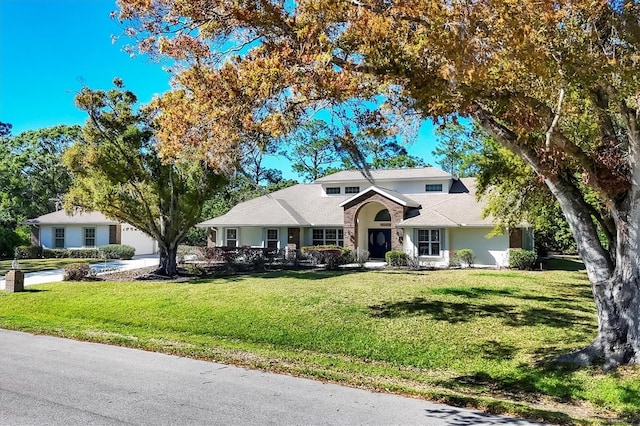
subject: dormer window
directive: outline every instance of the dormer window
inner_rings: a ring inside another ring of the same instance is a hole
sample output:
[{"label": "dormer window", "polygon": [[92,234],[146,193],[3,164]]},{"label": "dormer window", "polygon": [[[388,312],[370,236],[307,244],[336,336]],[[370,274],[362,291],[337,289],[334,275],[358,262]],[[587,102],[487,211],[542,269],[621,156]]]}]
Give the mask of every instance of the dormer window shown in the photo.
[{"label": "dormer window", "polygon": [[441,184],[426,184],[425,187],[425,192],[442,192],[443,188],[443,185]]},{"label": "dormer window", "polygon": [[360,192],[360,187],[358,186],[348,186],[346,187],[345,188],[345,194],[356,194]]},{"label": "dormer window", "polygon": [[339,187],[327,187],[326,190],[326,194],[329,195],[333,195],[340,194],[341,192],[341,188]]}]

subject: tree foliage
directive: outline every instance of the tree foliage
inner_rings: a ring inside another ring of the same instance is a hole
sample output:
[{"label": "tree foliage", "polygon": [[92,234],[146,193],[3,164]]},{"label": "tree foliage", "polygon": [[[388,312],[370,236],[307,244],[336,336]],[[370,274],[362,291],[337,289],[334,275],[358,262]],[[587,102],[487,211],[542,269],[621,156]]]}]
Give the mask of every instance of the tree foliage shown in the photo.
[{"label": "tree foliage", "polygon": [[116,88],[106,91],[94,90],[84,87],[76,97],[76,105],[90,115],[83,129],[83,138],[65,152],[64,161],[74,175],[74,182],[65,200],[66,209],[78,208],[99,211],[109,218],[131,224],[158,241],[160,253],[159,274],[176,275],[176,260],[177,246],[184,238],[186,232],[198,221],[203,203],[224,183],[225,179],[211,170],[203,160],[163,162],[157,152],[155,136],[158,130],[154,127],[153,118],[158,111],[145,109],[135,110],[137,99],[132,92],[125,90],[121,82],[115,79]]},{"label": "tree foliage", "polygon": [[71,184],[71,177],[61,161],[63,151],[79,137],[80,127],[63,125],[32,131],[27,131],[11,137],[11,124],[0,123],[0,196],[0,257],[12,257],[15,246],[29,244],[29,232],[19,224],[26,219],[46,214],[61,208],[62,198]]},{"label": "tree foliage", "polygon": [[[640,149],[637,96],[639,92],[640,4],[633,1],[580,0],[506,1],[435,1],[325,0],[290,2],[279,0],[220,2],[216,1],[160,0],[150,1],[120,0],[120,18],[128,23],[142,50],[170,56],[185,65],[175,76],[176,89],[161,100],[172,123],[159,134],[167,153],[189,153],[192,146],[214,158],[223,157],[247,128],[267,134],[286,133],[286,128],[320,108],[329,108],[343,123],[341,147],[357,154],[357,136],[399,131],[398,119],[418,114],[424,117],[470,116],[502,145],[523,159],[549,188],[564,212],[593,286],[599,321],[598,335],[590,347],[567,359],[587,363],[602,355],[607,369],[627,362],[640,363]],[[602,245],[592,217],[599,223],[608,240]],[[598,196],[598,208],[594,208],[585,187]],[[206,132],[190,131],[196,123]]]}]

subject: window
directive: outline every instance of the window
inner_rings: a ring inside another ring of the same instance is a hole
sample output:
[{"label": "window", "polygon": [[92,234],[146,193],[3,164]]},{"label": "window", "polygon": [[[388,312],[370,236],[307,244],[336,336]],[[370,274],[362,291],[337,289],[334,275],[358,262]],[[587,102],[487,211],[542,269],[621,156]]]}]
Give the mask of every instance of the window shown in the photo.
[{"label": "window", "polygon": [[443,185],[441,184],[426,184],[425,187],[425,191],[428,192],[442,192],[443,188]]},{"label": "window", "polygon": [[345,194],[356,194],[360,192],[360,187],[358,186],[347,186],[349,187],[345,187]]},{"label": "window", "polygon": [[374,221],[379,222],[387,222],[391,221],[391,219],[390,212],[386,209],[381,209],[376,215],[374,219]]},{"label": "window", "polygon": [[340,194],[341,192],[341,188],[339,187],[327,187],[326,189],[326,193],[327,195],[331,195]]},{"label": "window", "polygon": [[339,228],[330,228],[326,229],[313,229],[312,237],[312,245],[331,245],[342,246],[344,245],[343,236],[343,229]]},{"label": "window", "polygon": [[226,246],[231,247],[237,247],[238,243],[237,233],[237,229],[233,228],[228,228],[230,229],[226,229]]},{"label": "window", "polygon": [[95,247],[96,245],[96,229],[94,228],[84,228],[84,247]]},{"label": "window", "polygon": [[65,246],[65,229],[63,228],[54,228],[54,242],[53,247],[57,249],[60,248],[64,248]]},{"label": "window", "polygon": [[426,229],[422,230],[418,230],[418,251],[420,256],[440,256],[440,244],[441,246],[440,230],[434,229]]},{"label": "window", "polygon": [[267,232],[267,248],[273,249],[277,249],[278,247],[279,242],[278,233],[278,229],[268,229]]}]

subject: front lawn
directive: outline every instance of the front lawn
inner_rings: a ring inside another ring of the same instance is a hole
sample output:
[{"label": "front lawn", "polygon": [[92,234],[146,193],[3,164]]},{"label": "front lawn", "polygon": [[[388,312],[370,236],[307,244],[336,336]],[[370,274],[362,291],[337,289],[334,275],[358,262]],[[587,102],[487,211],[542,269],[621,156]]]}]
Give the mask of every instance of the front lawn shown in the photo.
[{"label": "front lawn", "polygon": [[[45,259],[19,259],[19,265],[21,270],[26,273],[49,270],[62,269],[69,264],[80,263],[93,263],[100,262],[100,259],[89,259],[67,258],[49,258]],[[12,260],[0,260],[0,275],[5,275],[11,268],[12,264]]]},{"label": "front lawn", "polygon": [[30,287],[26,293],[0,294],[0,327],[128,346],[288,373],[378,390],[412,395],[439,401],[559,423],[586,422],[617,419],[630,422],[640,411],[640,368],[626,367],[605,376],[598,367],[578,370],[556,366],[550,362],[557,355],[588,344],[595,334],[595,310],[585,273],[573,271],[521,272],[485,270],[451,270],[430,272],[408,272],[388,271],[339,273],[323,272],[283,272],[205,280],[190,283],[120,282],[57,283]]}]

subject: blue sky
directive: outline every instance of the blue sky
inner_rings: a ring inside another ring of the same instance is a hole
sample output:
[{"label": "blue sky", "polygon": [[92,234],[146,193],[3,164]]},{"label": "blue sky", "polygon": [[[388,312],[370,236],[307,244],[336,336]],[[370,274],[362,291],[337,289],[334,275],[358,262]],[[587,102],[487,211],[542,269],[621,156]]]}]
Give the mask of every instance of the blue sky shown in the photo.
[{"label": "blue sky", "polygon": [[[122,78],[128,88],[137,94],[141,102],[149,102],[155,94],[161,94],[169,89],[169,75],[161,66],[146,57],[131,57],[121,50],[125,44],[132,42],[123,36],[116,43],[112,43],[112,35],[121,35],[123,30],[118,23],[110,18],[110,12],[116,9],[115,0],[0,0],[0,121],[13,124],[13,134],[61,124],[83,124],[87,115],[76,108],[73,101],[76,93],[85,85],[94,89],[109,89],[114,76]],[[433,129],[429,123],[424,123],[416,142],[409,149],[410,153],[435,164],[430,152],[435,148]],[[285,162],[272,158],[267,166],[280,168],[286,177],[296,177]]]}]

